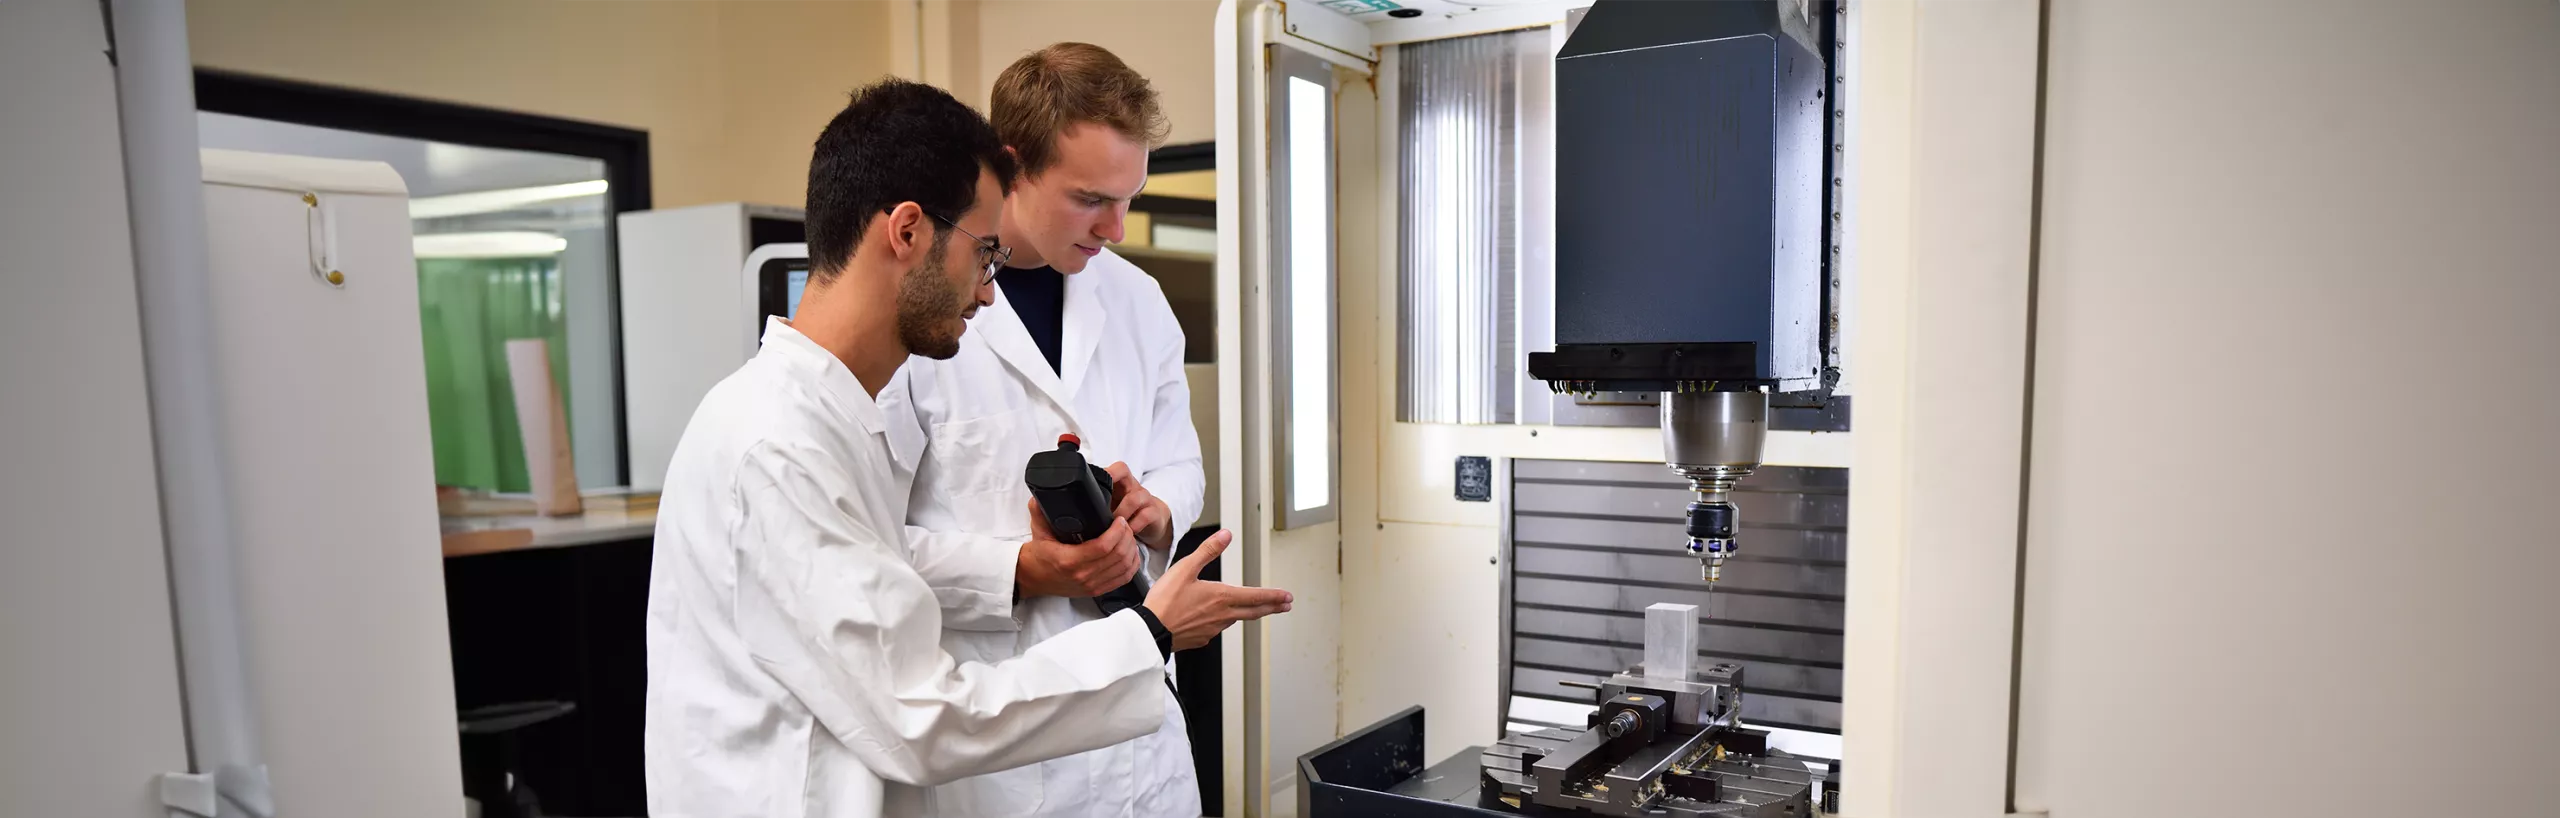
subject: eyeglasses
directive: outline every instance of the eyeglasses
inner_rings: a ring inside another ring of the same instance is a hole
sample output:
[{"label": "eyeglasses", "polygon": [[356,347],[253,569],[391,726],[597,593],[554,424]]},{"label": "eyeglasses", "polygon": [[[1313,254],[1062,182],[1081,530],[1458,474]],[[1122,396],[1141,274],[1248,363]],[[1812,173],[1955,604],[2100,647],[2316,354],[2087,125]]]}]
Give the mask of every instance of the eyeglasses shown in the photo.
[{"label": "eyeglasses", "polygon": [[1010,259],[1010,249],[1001,245],[994,238],[980,237],[961,227],[951,219],[937,215],[933,217],[976,242],[976,250],[979,262],[982,266],[982,273],[977,286],[984,286],[995,280],[998,270]]}]

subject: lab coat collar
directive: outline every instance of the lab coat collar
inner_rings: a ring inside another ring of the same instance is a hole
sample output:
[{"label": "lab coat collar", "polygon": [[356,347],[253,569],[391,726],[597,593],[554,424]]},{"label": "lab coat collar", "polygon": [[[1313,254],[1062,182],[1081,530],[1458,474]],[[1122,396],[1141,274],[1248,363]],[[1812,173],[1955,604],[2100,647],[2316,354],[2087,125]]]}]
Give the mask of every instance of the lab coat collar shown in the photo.
[{"label": "lab coat collar", "polygon": [[773,356],[790,372],[811,380],[867,432],[876,433],[885,430],[884,416],[877,402],[839,358],[798,331],[781,317],[768,315],[759,357]]},{"label": "lab coat collar", "polygon": [[1063,309],[1060,372],[1066,397],[1073,398],[1089,372],[1107,317],[1101,294],[1101,272],[1095,268],[1106,261],[1107,251],[1092,259],[1083,271],[1066,277]]},{"label": "lab coat collar", "polygon": [[[972,331],[982,334],[984,340],[1003,362],[1032,384],[1056,405],[1072,433],[1083,434],[1073,411],[1073,388],[1060,380],[1059,373],[1053,370],[998,284],[994,304],[982,309],[972,325]],[[1068,276],[1062,349],[1062,365],[1068,359],[1077,337],[1076,276]],[[1098,329],[1100,305],[1092,304],[1088,307],[1098,315],[1089,322]],[[1095,298],[1089,291],[1083,300],[1090,303]],[[1089,357],[1093,343],[1087,342],[1085,351]]]}]

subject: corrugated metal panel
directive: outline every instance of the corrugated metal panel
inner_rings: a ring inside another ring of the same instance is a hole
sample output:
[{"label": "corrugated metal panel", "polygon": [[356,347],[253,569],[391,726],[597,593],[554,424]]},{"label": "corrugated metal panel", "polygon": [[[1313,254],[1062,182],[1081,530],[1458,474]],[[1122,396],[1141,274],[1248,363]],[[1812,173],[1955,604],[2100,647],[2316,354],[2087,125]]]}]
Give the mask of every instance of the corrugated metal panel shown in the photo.
[{"label": "corrugated metal panel", "polygon": [[[1733,498],[1742,513],[1742,554],[1730,561],[1710,602],[1696,559],[1682,551],[1686,486],[1659,464],[1515,459],[1510,467],[1507,656],[1511,696],[1587,704],[1589,691],[1562,685],[1563,681],[1595,682],[1642,661],[1643,608],[1658,601],[1701,605],[1700,655],[1711,661],[1740,663],[1746,671],[1745,718],[1755,724],[1837,734],[1839,729],[1846,572],[1847,470],[1766,466],[1744,482]],[[1537,719],[1514,712],[1511,723]]]},{"label": "corrugated metal panel", "polygon": [[1515,419],[1519,365],[1518,293],[1521,262],[1524,117],[1544,114],[1524,109],[1524,87],[1533,73],[1541,83],[1552,65],[1549,34],[1543,28],[1400,45],[1398,58],[1400,295],[1398,420],[1413,422],[1506,423]]}]

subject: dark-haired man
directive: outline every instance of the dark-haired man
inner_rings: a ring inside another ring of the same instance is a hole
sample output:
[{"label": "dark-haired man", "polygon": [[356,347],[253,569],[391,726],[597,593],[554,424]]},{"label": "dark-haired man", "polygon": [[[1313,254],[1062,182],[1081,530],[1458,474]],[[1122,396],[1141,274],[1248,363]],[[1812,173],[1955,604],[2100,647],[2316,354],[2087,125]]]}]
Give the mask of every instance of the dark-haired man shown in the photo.
[{"label": "dark-haired man", "polygon": [[1287,593],[1197,581],[1198,569],[1224,548],[1223,538],[1172,568],[1139,608],[1089,623],[1015,659],[991,664],[956,662],[937,645],[943,622],[932,590],[911,566],[901,524],[905,499],[893,474],[877,394],[911,354],[933,358],[953,355],[1005,252],[994,241],[1013,164],[984,118],[938,89],[894,80],[859,90],[816,141],[806,208],[813,277],[793,321],[770,320],[757,356],[706,394],[675,451],[661,498],[646,626],[649,668],[644,747],[650,813],[666,817],[920,815],[930,810],[923,787],[1129,740],[1157,729],[1164,719],[1163,662],[1172,649],[1199,645],[1231,623],[1288,609]]}]

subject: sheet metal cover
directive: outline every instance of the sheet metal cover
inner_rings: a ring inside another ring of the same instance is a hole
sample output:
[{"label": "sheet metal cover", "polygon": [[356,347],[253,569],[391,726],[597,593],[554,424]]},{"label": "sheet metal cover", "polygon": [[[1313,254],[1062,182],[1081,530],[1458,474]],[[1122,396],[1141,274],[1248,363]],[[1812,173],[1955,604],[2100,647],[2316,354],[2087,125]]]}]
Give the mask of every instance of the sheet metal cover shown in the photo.
[{"label": "sheet metal cover", "polygon": [[1810,2],[1803,0],[1604,0],[1591,6],[1579,22],[1571,27],[1567,43],[1558,53],[1558,60],[1665,45],[1715,40],[1754,35],[1791,38],[1810,47],[1817,41]]}]

